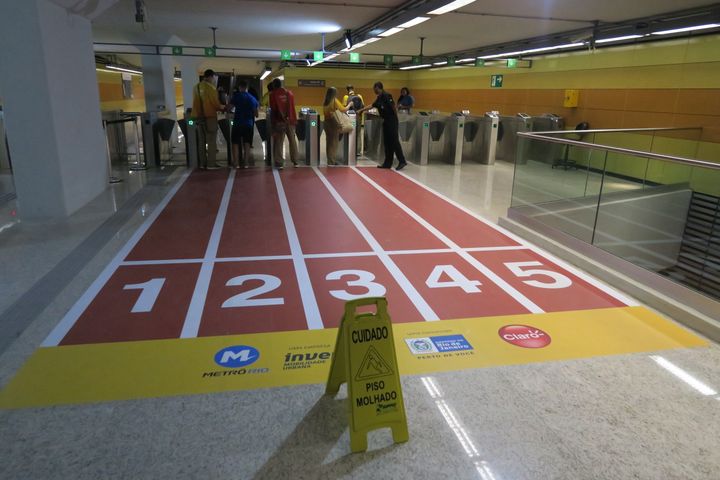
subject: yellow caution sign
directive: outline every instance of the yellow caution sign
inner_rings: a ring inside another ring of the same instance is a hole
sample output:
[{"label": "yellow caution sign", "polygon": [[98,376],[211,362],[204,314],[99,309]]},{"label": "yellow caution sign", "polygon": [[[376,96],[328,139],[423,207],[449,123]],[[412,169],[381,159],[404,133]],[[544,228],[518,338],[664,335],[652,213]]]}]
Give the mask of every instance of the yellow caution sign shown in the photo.
[{"label": "yellow caution sign", "polygon": [[[367,450],[367,433],[373,430],[387,427],[391,428],[394,442],[398,443],[405,442],[409,439],[407,424],[390,318],[387,312],[387,300],[383,298],[365,298],[346,303],[344,316],[340,325],[325,394],[336,394],[341,384],[347,382],[349,409],[350,442],[353,453]],[[376,306],[376,313],[357,313],[358,307],[371,305]]]}]

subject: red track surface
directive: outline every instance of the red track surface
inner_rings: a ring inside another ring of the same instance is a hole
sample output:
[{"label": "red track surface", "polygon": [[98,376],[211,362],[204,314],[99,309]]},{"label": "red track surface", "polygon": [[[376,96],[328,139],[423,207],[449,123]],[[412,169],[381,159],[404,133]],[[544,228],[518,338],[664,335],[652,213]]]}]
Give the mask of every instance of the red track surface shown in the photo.
[{"label": "red track surface", "polygon": [[[273,172],[262,169],[236,171],[223,226],[214,253],[210,235],[221,211],[221,200],[228,181],[228,172],[193,172],[142,237],[121,264],[77,318],[73,318],[60,344],[94,343],[180,337],[203,259],[213,267],[204,301],[197,335],[204,336],[295,330],[338,326],[345,299],[370,293],[387,295],[393,322],[414,322],[426,319],[448,319],[528,313],[532,304],[547,312],[625,306],[620,301],[493,228],[395,172],[370,168],[359,170],[451,241],[448,245],[351,168],[331,168],[318,171],[304,168],[279,173],[298,243],[293,259],[292,237],[288,236],[281,200]],[[386,253],[376,251],[321,180],[322,174]],[[491,271],[482,272],[469,260],[475,259]],[[484,251],[458,251],[462,249],[484,247]],[[439,252],[402,252],[428,249]],[[514,247],[509,250],[492,250],[499,247]]]}]

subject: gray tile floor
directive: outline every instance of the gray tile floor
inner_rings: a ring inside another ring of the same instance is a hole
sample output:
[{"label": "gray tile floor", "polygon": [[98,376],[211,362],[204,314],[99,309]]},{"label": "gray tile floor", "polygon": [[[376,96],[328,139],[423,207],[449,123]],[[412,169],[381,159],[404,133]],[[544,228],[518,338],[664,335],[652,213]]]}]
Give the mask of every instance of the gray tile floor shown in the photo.
[{"label": "gray tile floor", "polygon": [[[0,412],[0,479],[185,479],[366,478],[381,479],[445,477],[490,480],[549,479],[720,479],[720,348],[716,346],[656,353],[678,368],[673,375],[647,353],[402,377],[411,441],[394,446],[387,430],[371,433],[368,454],[350,454],[343,394],[335,399],[324,397],[321,385]],[[181,172],[148,172],[131,176],[120,186],[113,187],[68,220],[45,226],[16,222],[0,232],[0,334],[8,347],[0,355],[0,385],[4,385],[165,194]],[[499,162],[494,166],[409,165],[406,173],[486,217],[494,220],[508,208],[513,165]],[[15,304],[29,292],[38,292],[33,309],[13,311],[18,331],[8,331],[5,323]],[[0,215],[7,220],[13,202],[0,207]]]}]

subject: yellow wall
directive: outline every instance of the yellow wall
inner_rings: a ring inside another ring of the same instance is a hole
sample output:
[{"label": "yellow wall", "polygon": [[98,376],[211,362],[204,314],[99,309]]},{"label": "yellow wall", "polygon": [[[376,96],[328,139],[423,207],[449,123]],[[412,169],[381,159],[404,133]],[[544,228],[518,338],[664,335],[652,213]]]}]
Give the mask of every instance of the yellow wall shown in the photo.
[{"label": "yellow wall", "polygon": [[[504,114],[523,112],[531,114],[554,113],[564,116],[568,129],[585,120],[594,128],[678,127],[703,127],[701,141],[720,144],[720,34],[698,37],[554,55],[534,58],[531,69],[509,69],[502,65],[490,65],[483,67],[461,67],[411,71],[360,70],[298,67],[285,69],[286,84],[296,93],[296,105],[319,107],[324,96],[325,88],[297,87],[297,79],[324,79],[327,86],[336,86],[343,94],[345,84],[352,83],[368,102],[373,99],[372,84],[379,79],[397,99],[400,87],[408,86],[416,100],[416,109],[449,112],[467,109],[474,113],[497,110]],[[577,108],[563,108],[564,89],[579,89],[579,104]],[[504,74],[503,88],[490,88],[490,75]],[[698,152],[714,157],[718,149],[702,145]]]},{"label": "yellow wall", "polygon": [[[133,99],[124,99],[121,85],[122,77],[121,73],[119,73],[96,70],[102,111],[119,110],[127,112],[145,112],[146,107],[145,104],[144,87],[142,81],[142,77],[137,75],[132,75],[132,87]],[[175,86],[176,101],[178,106],[183,103],[182,88],[182,82],[176,81]]]}]

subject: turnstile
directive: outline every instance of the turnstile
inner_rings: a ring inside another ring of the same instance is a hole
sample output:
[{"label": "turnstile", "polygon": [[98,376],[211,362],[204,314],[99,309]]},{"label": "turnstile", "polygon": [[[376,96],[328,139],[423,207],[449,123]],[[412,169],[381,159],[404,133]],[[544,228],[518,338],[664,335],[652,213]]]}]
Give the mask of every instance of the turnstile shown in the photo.
[{"label": "turnstile", "polygon": [[[529,143],[528,141],[519,142],[517,132],[527,132],[532,131],[533,125],[533,117],[524,113],[518,113],[514,116],[500,116],[500,129],[498,137],[498,143],[496,155],[496,159],[511,162],[526,163],[527,159],[527,150]],[[519,144],[523,151],[518,151]]]},{"label": "turnstile", "polygon": [[405,156],[408,161],[412,161],[425,166],[428,162],[429,137],[430,127],[429,115],[425,112],[421,112],[418,114],[399,113],[399,136],[402,149]]},{"label": "turnstile", "polygon": [[351,121],[353,127],[351,132],[342,135],[342,158],[341,160],[342,164],[352,166],[356,165],[357,157],[356,145],[357,123],[357,118],[355,112],[349,110],[347,113]]},{"label": "turnstile", "polygon": [[[563,145],[561,144],[530,140],[528,147],[528,151],[526,156],[536,161],[552,164],[555,159],[563,156]],[[547,113],[532,118],[533,122],[532,131],[551,131],[564,130],[565,126],[563,118],[555,114]]]},{"label": "turnstile", "polygon": [[317,166],[320,162],[320,140],[321,128],[318,114],[315,110],[307,108],[301,108],[296,129],[296,135],[298,142],[298,162],[310,166]]},{"label": "turnstile", "polygon": [[0,109],[0,170],[11,169],[9,150],[7,141],[6,136],[4,124],[4,113],[1,106]]},{"label": "turnstile", "polygon": [[470,161],[477,162],[482,164],[491,165],[495,163],[500,119],[498,112],[486,112],[483,117],[478,116],[468,115],[465,118],[465,124],[462,148],[462,162]]},{"label": "turnstile", "polygon": [[365,119],[365,135],[366,137],[364,153],[367,158],[376,161],[384,161],[383,124],[383,120],[379,115],[371,113],[367,113]]}]

